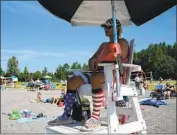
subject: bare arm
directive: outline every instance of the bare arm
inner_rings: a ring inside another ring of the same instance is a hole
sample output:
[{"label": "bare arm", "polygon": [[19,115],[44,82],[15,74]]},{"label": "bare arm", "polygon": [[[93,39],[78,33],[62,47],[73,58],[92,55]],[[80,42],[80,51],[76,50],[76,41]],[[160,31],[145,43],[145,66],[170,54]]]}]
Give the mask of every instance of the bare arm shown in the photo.
[{"label": "bare arm", "polygon": [[100,53],[102,49],[105,44],[106,43],[102,43],[95,53],[91,58],[97,58],[97,57]]},{"label": "bare arm", "polygon": [[90,70],[97,70],[97,64],[96,59],[100,53],[102,49],[105,44],[106,43],[102,43],[95,53],[94,54],[89,60],[89,66]]}]

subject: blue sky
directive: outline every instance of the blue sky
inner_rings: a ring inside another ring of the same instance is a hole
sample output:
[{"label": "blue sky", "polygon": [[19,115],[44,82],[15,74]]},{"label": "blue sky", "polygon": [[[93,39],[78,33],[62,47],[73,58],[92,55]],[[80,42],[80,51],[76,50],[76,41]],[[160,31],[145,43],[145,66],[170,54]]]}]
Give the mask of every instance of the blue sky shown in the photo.
[{"label": "blue sky", "polygon": [[[25,66],[27,66],[29,71],[33,72],[37,70],[43,70],[44,67],[47,67],[49,71],[54,72],[59,64],[67,63],[71,64],[76,61],[82,64],[87,62],[88,60],[97,49],[103,41],[108,41],[108,38],[104,35],[104,31],[101,27],[91,26],[73,27],[68,23],[63,20],[59,19],[51,14],[47,11],[36,1],[2,1],[1,4],[1,67],[6,71],[7,63],[8,59],[13,56],[16,56],[19,62],[19,67],[22,72]],[[156,18],[139,27],[135,26],[136,25],[125,27],[123,29],[123,36],[130,41],[130,40],[134,38],[136,43],[135,47],[136,51],[147,48],[150,43],[154,43],[165,42],[169,44],[173,44],[176,40],[176,7],[174,7],[164,13]]]}]

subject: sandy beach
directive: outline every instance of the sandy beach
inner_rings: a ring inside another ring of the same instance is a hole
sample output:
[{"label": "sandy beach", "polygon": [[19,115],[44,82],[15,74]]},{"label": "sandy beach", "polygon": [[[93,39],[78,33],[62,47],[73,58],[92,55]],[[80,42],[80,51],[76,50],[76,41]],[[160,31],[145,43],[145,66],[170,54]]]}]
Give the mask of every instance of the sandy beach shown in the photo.
[{"label": "sandy beach", "polygon": [[[47,121],[48,121],[55,118],[56,116],[61,115],[63,111],[63,107],[58,107],[54,104],[45,103],[41,103],[31,102],[32,100],[36,99],[37,92],[32,92],[22,89],[9,89],[5,91],[1,91],[1,133],[45,133],[45,126],[47,125]],[[147,125],[147,132],[150,133],[161,133],[172,134],[176,133],[176,98],[167,101],[168,105],[169,106],[161,106],[157,108],[150,106],[143,106],[144,110],[142,110],[143,115]],[[38,120],[28,123],[17,123],[17,121],[13,120],[9,120],[7,114],[12,113],[13,109],[17,109],[20,111],[26,109],[30,110],[35,113],[37,114],[42,113],[48,117],[45,119]],[[42,94],[44,98],[50,98],[54,96],[60,95],[60,91],[41,91]]]}]

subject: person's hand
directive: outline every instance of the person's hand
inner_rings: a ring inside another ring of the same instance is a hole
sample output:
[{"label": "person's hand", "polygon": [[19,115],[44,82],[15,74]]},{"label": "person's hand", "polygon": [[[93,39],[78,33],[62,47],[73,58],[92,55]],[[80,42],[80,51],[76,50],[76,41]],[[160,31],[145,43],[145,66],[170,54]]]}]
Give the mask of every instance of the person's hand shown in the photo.
[{"label": "person's hand", "polygon": [[89,66],[90,70],[95,71],[97,70],[98,66],[98,64],[96,58],[93,57],[89,59]]}]

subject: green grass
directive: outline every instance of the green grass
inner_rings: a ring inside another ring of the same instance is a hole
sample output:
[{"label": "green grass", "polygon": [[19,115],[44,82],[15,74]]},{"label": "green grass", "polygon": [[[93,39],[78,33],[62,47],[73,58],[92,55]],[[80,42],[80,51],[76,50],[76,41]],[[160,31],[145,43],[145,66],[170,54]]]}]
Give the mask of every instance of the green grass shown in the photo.
[{"label": "green grass", "polygon": [[[54,82],[52,83],[56,85],[56,90],[66,89],[66,86],[64,86],[61,84],[57,82]],[[28,89],[28,87],[22,85],[22,82],[17,82],[16,86],[15,87],[15,88],[19,88]],[[8,89],[8,86],[7,87]]]},{"label": "green grass", "polygon": [[[151,81],[153,82],[147,81],[148,86],[148,90],[154,90],[156,85],[159,84],[159,81]],[[176,83],[177,81],[173,80],[168,80],[170,81],[167,80],[162,81],[162,84],[165,85],[165,84],[168,83],[171,85],[177,84]]]}]

